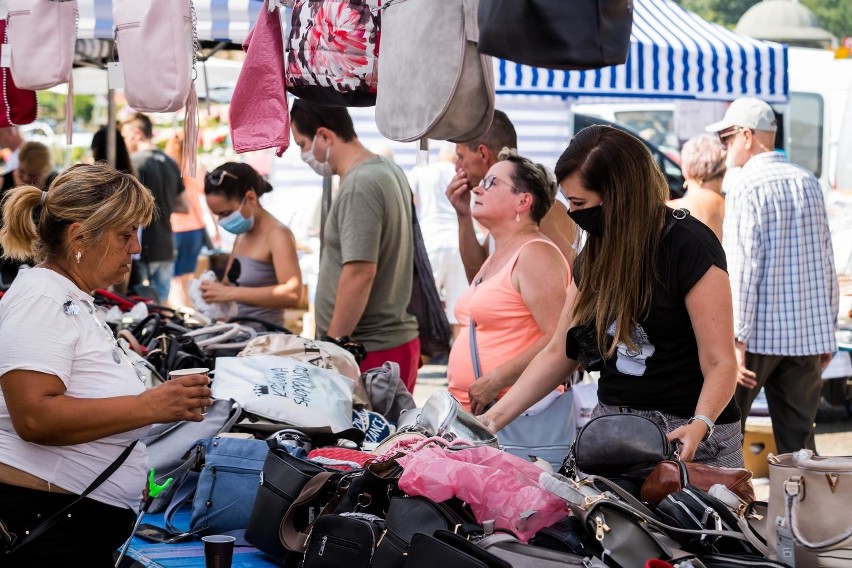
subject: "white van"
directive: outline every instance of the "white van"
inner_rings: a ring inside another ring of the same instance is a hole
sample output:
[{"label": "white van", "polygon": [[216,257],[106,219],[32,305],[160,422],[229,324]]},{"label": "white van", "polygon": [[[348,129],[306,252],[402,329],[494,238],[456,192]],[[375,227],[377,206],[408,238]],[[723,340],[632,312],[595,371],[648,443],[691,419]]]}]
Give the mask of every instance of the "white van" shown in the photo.
[{"label": "white van", "polygon": [[[783,113],[783,123],[784,147],[792,161],[812,171],[820,180],[826,190],[838,187],[838,156],[840,140],[852,138],[852,114],[847,109],[852,88],[852,59],[835,59],[833,51],[790,47],[788,69],[790,98],[788,105],[777,105],[777,110]],[[849,169],[852,158],[846,155],[844,162]],[[852,182],[846,187],[852,190]]]}]

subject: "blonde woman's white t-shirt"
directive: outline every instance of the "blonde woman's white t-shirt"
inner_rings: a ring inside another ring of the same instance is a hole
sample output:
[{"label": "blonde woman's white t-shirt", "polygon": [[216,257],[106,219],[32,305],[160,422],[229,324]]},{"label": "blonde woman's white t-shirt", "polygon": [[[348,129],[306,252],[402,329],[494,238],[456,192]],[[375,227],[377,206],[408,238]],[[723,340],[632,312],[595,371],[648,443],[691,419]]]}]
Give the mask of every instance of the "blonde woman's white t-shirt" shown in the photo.
[{"label": "blonde woman's white t-shirt", "polygon": [[[90,295],[82,291],[68,279],[49,269],[33,268],[19,273],[8,292],[0,300],[0,378],[11,370],[30,370],[57,376],[65,384],[67,396],[78,398],[104,398],[140,394],[145,388],[132,363],[118,345]],[[67,446],[45,446],[24,441],[15,433],[4,397],[0,391],[0,462],[27,472],[78,495],[118,457],[129,444],[147,434],[148,426],[86,443]],[[97,501],[137,511],[146,478],[147,455],[144,445],[139,443],[120,468],[88,497]]]}]

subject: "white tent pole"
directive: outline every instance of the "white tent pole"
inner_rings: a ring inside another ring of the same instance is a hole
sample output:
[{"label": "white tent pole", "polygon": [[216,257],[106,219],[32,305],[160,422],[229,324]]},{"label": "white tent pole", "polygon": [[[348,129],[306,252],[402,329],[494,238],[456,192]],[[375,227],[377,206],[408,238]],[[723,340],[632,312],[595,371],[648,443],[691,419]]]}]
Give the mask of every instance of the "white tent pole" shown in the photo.
[{"label": "white tent pole", "polygon": [[111,166],[116,167],[116,146],[117,144],[115,122],[116,118],[115,97],[115,89],[108,89],[107,94],[107,128],[106,132],[107,152],[107,161]]}]

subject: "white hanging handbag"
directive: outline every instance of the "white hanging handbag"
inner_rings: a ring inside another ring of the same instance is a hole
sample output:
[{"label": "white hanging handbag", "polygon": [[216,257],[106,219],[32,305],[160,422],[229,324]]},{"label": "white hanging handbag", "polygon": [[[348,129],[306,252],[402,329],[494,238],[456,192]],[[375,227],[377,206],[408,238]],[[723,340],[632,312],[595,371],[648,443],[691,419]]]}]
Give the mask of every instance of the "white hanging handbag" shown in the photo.
[{"label": "white hanging handbag", "polygon": [[71,81],[77,31],[78,6],[76,0],[8,0],[8,37],[11,48],[11,57],[9,63],[16,86],[23,89],[44,90]]},{"label": "white hanging handbag", "polygon": [[113,15],[116,45],[123,70],[125,95],[128,105],[136,110],[146,112],[175,112],[185,105],[190,94],[194,53],[194,28],[190,0],[113,0]]}]

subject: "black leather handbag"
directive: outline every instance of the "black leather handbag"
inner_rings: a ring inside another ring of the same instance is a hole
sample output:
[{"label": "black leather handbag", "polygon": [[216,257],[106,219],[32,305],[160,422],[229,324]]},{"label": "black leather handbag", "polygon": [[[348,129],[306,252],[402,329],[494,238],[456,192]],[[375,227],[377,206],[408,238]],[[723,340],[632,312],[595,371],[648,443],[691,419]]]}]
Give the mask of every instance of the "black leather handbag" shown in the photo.
[{"label": "black leather handbag", "polygon": [[527,65],[552,69],[575,70],[592,69],[621,64],[627,60],[633,20],[632,0],[577,0],[567,3],[563,0],[480,0],[478,10],[479,34],[478,48],[480,52]]},{"label": "black leather handbag", "polygon": [[627,413],[620,413],[600,416],[591,420],[579,431],[563,468],[571,473],[576,469],[586,474],[607,477],[646,477],[657,463],[663,460],[672,459],[675,453],[673,444],[667,440],[665,431],[658,423],[651,419],[637,414]]},{"label": "black leather handbag", "polygon": [[404,568],[433,568],[437,567],[468,568],[512,568],[511,564],[490,553],[464,538],[446,530],[436,531],[433,536],[421,533],[414,535]]},{"label": "black leather handbag", "polygon": [[376,545],[384,528],[384,521],[378,516],[361,513],[344,513],[340,515],[334,514],[321,516],[314,524],[308,540],[302,568],[338,568],[344,566],[348,568],[370,568]]},{"label": "black leather handbag", "polygon": [[656,510],[657,517],[665,524],[694,531],[729,531],[732,536],[711,536],[669,531],[669,535],[680,543],[684,550],[700,555],[714,553],[746,555],[756,558],[764,557],[759,550],[752,546],[740,529],[736,517],[722,501],[691,485],[687,485],[683,490],[669,495],[658,504]]},{"label": "black leather handbag", "polygon": [[279,531],[281,523],[290,506],[298,497],[302,489],[312,478],[318,474],[330,471],[319,465],[299,459],[280,449],[272,448],[268,454],[261,473],[260,484],[245,535],[246,540],[260,550],[280,562],[284,562],[288,552],[281,543]]},{"label": "black leather handbag", "polygon": [[[413,538],[419,533],[431,535],[440,530],[448,530],[464,534],[471,532],[481,532],[481,528],[472,516],[466,515],[461,508],[452,506],[450,502],[436,503],[422,497],[393,497],[385,521],[385,529],[377,548],[372,564],[373,568],[402,568],[406,565],[406,556]],[[436,563],[431,566],[443,566]]]}]

